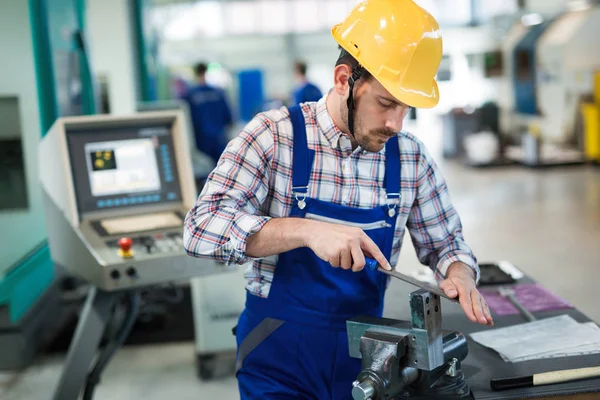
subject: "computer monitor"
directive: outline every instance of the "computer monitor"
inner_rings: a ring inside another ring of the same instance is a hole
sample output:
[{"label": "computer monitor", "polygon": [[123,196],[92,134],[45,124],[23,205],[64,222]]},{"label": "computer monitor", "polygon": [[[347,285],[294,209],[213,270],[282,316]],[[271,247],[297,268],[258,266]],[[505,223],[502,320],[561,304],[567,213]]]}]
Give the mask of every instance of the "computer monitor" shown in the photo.
[{"label": "computer monitor", "polygon": [[138,125],[109,127],[103,126],[82,127],[70,129],[66,132],[77,206],[80,215],[96,211],[119,208],[134,207],[167,202],[181,202],[181,190],[173,145],[172,130],[169,123],[143,124]]}]

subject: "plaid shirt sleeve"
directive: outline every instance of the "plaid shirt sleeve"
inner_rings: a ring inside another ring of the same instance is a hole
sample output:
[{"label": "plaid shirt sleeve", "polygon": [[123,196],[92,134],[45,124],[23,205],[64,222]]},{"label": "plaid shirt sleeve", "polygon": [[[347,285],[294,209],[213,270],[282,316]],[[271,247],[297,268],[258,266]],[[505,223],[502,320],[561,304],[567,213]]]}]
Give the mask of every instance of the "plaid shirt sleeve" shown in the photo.
[{"label": "plaid shirt sleeve", "polygon": [[480,275],[477,261],[470,248],[465,242],[463,237],[461,221],[451,202],[446,183],[437,165],[425,147],[421,143],[417,172],[417,194],[407,221],[407,225],[418,257],[421,263],[430,267],[434,271],[437,281],[445,278],[448,268],[452,263],[460,261],[474,270],[477,283]]},{"label": "plaid shirt sleeve", "polygon": [[188,254],[195,257],[209,257],[227,264],[244,264],[252,259],[246,255],[246,240],[250,235],[259,231],[269,220],[269,216],[261,216],[259,211],[268,194],[269,170],[268,166],[272,160],[274,145],[274,140],[270,120],[259,114],[245,127],[239,135],[230,142],[220,159],[217,166],[211,173],[195,205],[187,214],[184,225],[184,246]]}]

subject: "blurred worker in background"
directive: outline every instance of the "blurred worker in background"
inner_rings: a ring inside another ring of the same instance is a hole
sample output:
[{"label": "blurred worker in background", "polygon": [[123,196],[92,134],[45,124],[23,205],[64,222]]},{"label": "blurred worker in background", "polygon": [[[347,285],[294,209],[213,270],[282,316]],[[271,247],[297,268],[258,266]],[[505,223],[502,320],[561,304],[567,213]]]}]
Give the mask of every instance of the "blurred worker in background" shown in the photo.
[{"label": "blurred worker in background", "polygon": [[298,84],[293,94],[294,105],[299,105],[300,103],[317,101],[322,98],[322,93],[319,88],[312,83],[308,82],[306,74],[307,70],[307,66],[304,62],[298,61],[295,64],[295,77],[298,83]]},{"label": "blurred worker in background", "polygon": [[200,63],[195,66],[195,72],[197,81],[196,85],[190,85],[182,98],[188,103],[193,126],[196,148],[200,151],[210,156],[216,163],[224,150],[228,142],[227,131],[232,122],[232,115],[224,91],[221,89],[207,84],[206,79],[207,65],[204,63]]},{"label": "blurred worker in background", "polygon": [[184,241],[188,254],[198,257],[212,257],[227,264],[253,262],[247,273],[247,302],[237,327],[237,376],[242,399],[348,399],[362,362],[349,357],[346,321],[358,315],[382,316],[385,290],[390,279],[384,273],[365,267],[367,257],[374,259],[384,268],[392,269],[397,263],[406,228],[410,234],[420,262],[431,267],[447,296],[458,299],[469,320],[483,324],[493,324],[488,306],[476,286],[480,271],[475,257],[463,238],[461,222],[452,204],[442,173],[421,141],[401,128],[411,107],[432,108],[440,101],[435,76],[442,57],[442,38],[437,21],[411,0],[362,0],[331,33],[342,49],[334,70],[334,88],[319,101],[258,114],[228,146],[185,222]]}]

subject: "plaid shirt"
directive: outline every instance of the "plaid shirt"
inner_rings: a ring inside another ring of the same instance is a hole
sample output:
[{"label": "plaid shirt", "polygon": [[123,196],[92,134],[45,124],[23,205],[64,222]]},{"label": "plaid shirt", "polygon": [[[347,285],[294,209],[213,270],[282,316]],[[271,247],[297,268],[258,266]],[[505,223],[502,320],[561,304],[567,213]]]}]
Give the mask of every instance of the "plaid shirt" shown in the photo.
[{"label": "plaid shirt", "polygon": [[[258,114],[227,147],[194,206],[187,214],[184,227],[184,243],[187,253],[195,257],[211,257],[228,265],[252,262],[246,272],[247,290],[262,297],[268,296],[278,256],[253,259],[245,254],[247,237],[261,229],[270,218],[289,216],[294,200],[292,194],[292,152],[293,134],[290,118],[286,108]],[[461,261],[474,269],[479,277],[477,262],[469,247],[463,240],[461,222],[451,203],[445,181],[435,163],[421,142],[409,133],[401,132],[399,136],[401,175],[401,197],[390,262],[393,267],[397,262],[405,230],[409,231],[420,262],[432,268],[438,280],[443,279],[450,264]],[[376,154],[367,152],[358,147],[353,151],[349,137],[336,127],[327,111],[325,95],[319,102],[301,104],[306,121],[308,147],[316,151],[307,196],[324,201],[359,208],[370,208],[386,204],[386,194],[383,185],[385,166],[385,148]]]}]

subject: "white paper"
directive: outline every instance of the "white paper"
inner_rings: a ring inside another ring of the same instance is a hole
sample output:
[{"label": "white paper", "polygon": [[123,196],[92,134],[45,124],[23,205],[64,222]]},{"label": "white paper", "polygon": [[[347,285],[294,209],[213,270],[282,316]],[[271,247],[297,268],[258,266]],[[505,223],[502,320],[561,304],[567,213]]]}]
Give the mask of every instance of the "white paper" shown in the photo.
[{"label": "white paper", "polygon": [[[537,355],[513,359],[512,362],[516,362],[529,361],[535,359],[557,358],[561,357],[574,356],[586,355],[593,354],[600,354],[600,341],[595,343],[586,345],[579,346],[569,347],[556,351],[544,353],[541,353]],[[600,327],[596,323],[592,322],[581,324],[597,331],[600,331]]]},{"label": "white paper", "polygon": [[507,261],[499,261],[498,263],[498,267],[504,272],[511,276],[513,279],[518,280],[522,278],[523,278],[524,274],[515,266],[511,263]]},{"label": "white paper", "polygon": [[513,362],[524,361],[526,357],[533,357],[538,358],[542,355],[567,353],[573,348],[595,348],[600,342],[600,330],[587,324],[580,324],[568,315],[564,315],[507,327],[488,330],[471,334],[472,339],[485,346],[495,350],[506,360]]}]

